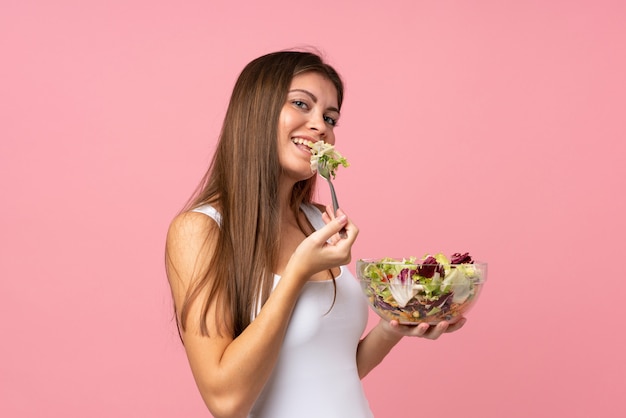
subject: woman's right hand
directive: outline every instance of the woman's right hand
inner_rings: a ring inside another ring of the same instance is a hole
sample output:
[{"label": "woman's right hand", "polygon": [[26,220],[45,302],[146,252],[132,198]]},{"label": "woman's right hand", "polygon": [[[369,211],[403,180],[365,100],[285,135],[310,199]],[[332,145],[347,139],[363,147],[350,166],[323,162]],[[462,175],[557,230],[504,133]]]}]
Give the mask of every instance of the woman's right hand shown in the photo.
[{"label": "woman's right hand", "polygon": [[[356,225],[350,221],[346,214],[340,209],[334,214],[332,209],[329,205],[322,217],[326,225],[309,236],[296,248],[287,265],[287,269],[292,269],[307,279],[316,273],[350,263],[351,259],[351,248],[358,235],[359,231]],[[348,236],[342,239],[338,233],[345,227]]]}]

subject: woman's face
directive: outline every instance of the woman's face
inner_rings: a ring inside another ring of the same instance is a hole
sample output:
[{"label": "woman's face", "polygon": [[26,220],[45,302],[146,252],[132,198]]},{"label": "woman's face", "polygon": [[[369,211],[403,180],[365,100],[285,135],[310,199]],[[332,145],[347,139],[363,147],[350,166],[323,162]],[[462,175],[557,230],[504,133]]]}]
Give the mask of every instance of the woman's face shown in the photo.
[{"label": "woman's face", "polygon": [[332,82],[320,74],[313,72],[307,72],[294,77],[280,115],[278,126],[278,156],[284,175],[293,180],[298,181],[310,178],[313,174],[310,167],[311,150],[307,143],[313,143],[319,141],[335,144],[334,128],[339,118],[337,91]]}]

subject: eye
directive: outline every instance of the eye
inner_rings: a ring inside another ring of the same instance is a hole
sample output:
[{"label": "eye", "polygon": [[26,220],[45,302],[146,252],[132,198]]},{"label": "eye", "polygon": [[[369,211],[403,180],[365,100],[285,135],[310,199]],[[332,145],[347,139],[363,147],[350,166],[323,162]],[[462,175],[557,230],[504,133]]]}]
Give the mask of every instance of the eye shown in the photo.
[{"label": "eye", "polygon": [[292,100],[292,104],[297,107],[304,110],[308,109],[308,105],[306,102],[299,100]]},{"label": "eye", "polygon": [[329,116],[324,116],[324,118],[325,122],[334,127],[335,126],[337,125],[337,119],[333,118]]}]

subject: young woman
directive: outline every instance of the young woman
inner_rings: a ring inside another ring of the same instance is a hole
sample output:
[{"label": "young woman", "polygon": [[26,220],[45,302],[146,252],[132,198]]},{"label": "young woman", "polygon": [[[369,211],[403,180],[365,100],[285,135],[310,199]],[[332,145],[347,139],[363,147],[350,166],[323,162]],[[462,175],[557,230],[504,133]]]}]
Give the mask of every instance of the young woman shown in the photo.
[{"label": "young woman", "polygon": [[[166,265],[182,341],[196,382],[204,402],[215,417],[316,418],[372,417],[360,381],[405,334],[433,339],[461,327],[462,323],[412,327],[381,321],[362,339],[369,312],[358,283],[345,266],[351,260],[351,248],[360,231],[341,209],[336,213],[311,201],[316,177],[310,166],[311,153],[306,141],[335,144],[335,130],[343,99],[343,85],[338,73],[317,55],[309,52],[283,51],[259,57],[246,66],[235,84],[214,158],[194,200],[171,223],[166,242]],[[341,239],[338,232],[345,227],[348,238]]]}]

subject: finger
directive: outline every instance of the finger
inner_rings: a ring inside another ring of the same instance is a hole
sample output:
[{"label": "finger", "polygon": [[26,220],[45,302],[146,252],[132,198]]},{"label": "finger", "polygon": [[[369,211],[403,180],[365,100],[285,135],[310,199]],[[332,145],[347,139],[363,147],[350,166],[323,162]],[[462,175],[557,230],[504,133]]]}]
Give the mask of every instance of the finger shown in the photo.
[{"label": "finger", "polygon": [[457,322],[451,323],[444,321],[440,322],[436,325],[430,325],[426,323],[421,323],[417,325],[400,325],[397,320],[389,321],[390,326],[397,332],[407,336],[419,337],[432,340],[436,340],[445,333],[450,333],[459,330],[466,323],[466,318],[462,317]]},{"label": "finger", "polygon": [[462,328],[466,322],[468,320],[464,317],[461,317],[459,320],[454,323],[449,324],[449,325],[446,331],[448,333],[456,331]]},{"label": "finger", "polygon": [[[331,221],[339,217],[343,216],[347,216],[347,215],[340,207],[335,214],[333,214],[331,206],[327,206],[327,210],[329,210],[329,211],[325,213]],[[348,218],[348,224],[346,225],[346,229],[350,229],[358,233],[358,229],[351,219]]]},{"label": "finger", "polygon": [[415,331],[415,335],[419,337],[428,337],[429,331],[431,328],[429,324],[425,323],[421,323],[416,327]]},{"label": "finger", "polygon": [[[334,211],[332,206],[328,204],[325,208],[325,212],[322,214],[322,218],[326,224],[330,222],[337,217],[337,215]],[[343,211],[342,214],[344,214]]]},{"label": "finger", "polygon": [[447,321],[443,321],[438,323],[435,327],[433,327],[431,334],[430,332],[429,338],[433,339],[437,339],[438,338],[444,333],[445,333],[449,326],[449,324]]},{"label": "finger", "polygon": [[388,322],[392,329],[399,333],[406,336],[421,337],[426,337],[427,334],[430,328],[429,324],[425,323],[421,323],[417,325],[402,325],[396,320],[392,320]]},{"label": "finger", "polygon": [[326,242],[332,237],[349,224],[348,217],[344,214],[338,217],[335,217],[331,220],[322,228],[316,231],[313,235],[317,235],[321,242]]},{"label": "finger", "polygon": [[326,213],[329,217],[331,220],[338,216],[338,213],[335,212],[333,207],[331,205],[327,205],[326,208]]},{"label": "finger", "polygon": [[[341,239],[345,239],[349,236],[348,235],[346,228],[343,228],[343,229],[339,231],[339,236]],[[338,208],[336,212],[335,210],[335,214],[336,216],[340,216],[344,215],[344,213],[341,209]]]},{"label": "finger", "polygon": [[406,326],[411,330],[407,331],[407,335],[424,338],[426,339],[435,340],[443,334],[447,328],[448,324],[446,323],[440,323],[436,325],[430,325],[427,323],[421,323],[416,326]]},{"label": "finger", "polygon": [[436,325],[430,325],[426,323],[422,323],[416,326],[410,326],[414,329],[406,334],[409,335],[424,338],[424,339],[435,340],[441,336],[445,332],[446,326],[440,323]]}]

